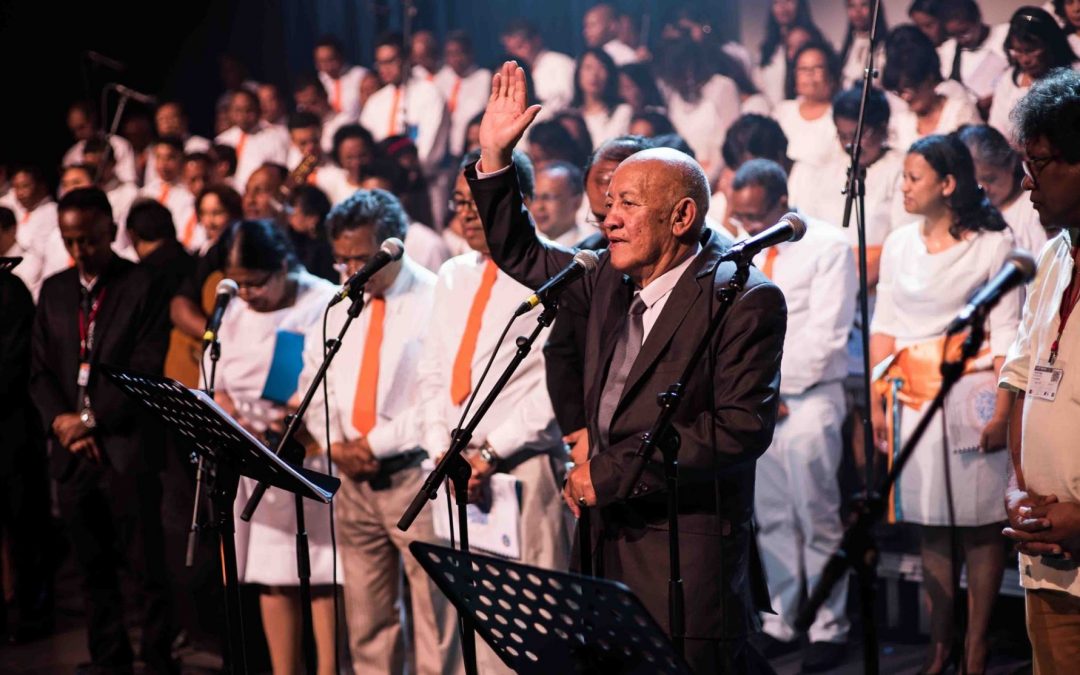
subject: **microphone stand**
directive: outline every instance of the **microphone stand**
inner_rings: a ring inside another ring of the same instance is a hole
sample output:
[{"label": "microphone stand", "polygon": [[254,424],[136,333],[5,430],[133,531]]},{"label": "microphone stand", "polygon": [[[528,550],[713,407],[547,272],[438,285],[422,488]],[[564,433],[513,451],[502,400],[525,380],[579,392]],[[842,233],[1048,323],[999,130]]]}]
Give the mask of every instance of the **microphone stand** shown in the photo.
[{"label": "microphone stand", "polygon": [[677,381],[657,397],[661,409],[650,430],[641,435],[641,443],[631,463],[620,482],[617,494],[619,500],[627,500],[641,492],[637,484],[658,447],[663,458],[669,533],[669,566],[668,599],[669,621],[672,642],[679,656],[685,655],[685,604],[679,545],[678,512],[679,501],[678,484],[678,455],[680,438],[672,423],[684,396],[685,385],[696,371],[738,293],[744,288],[749,273],[750,257],[741,256],[735,260],[736,270],[726,286],[717,293],[719,305],[709,324]]},{"label": "microphone stand", "polygon": [[107,100],[108,92],[111,88],[116,91],[119,97],[119,103],[111,121],[110,126],[105,138],[106,141],[102,159],[99,163],[95,173],[95,182],[99,184],[103,176],[104,167],[108,162],[109,158],[113,155],[113,150],[111,142],[117,131],[124,110],[131,97],[130,93],[125,90],[119,90],[114,87],[107,86],[101,93],[101,104],[102,114],[107,108]]},{"label": "microphone stand", "polygon": [[[345,335],[352,322],[361,312],[364,306],[362,286],[349,295],[352,302],[347,311],[347,317],[337,337],[327,343],[324,359],[296,411],[286,417],[286,428],[277,444],[275,454],[287,458],[296,466],[302,466],[303,458],[302,448],[298,458],[289,448],[296,445],[293,440],[301,422],[330,366],[332,361],[340,349]],[[310,576],[310,557],[302,495],[295,494],[296,531],[296,551],[301,611],[304,660],[305,664],[312,664],[315,659],[314,643],[310,638],[313,628]],[[241,520],[250,521],[269,484],[260,483],[253,492],[241,515]]]},{"label": "microphone stand", "polygon": [[[861,144],[865,129],[866,112],[873,79],[877,74],[874,63],[876,46],[880,38],[877,34],[882,0],[874,0],[870,28],[870,42],[863,77],[860,106],[853,145],[850,152],[851,160],[847,174],[847,183],[844,189],[845,201],[842,223],[843,228],[850,228],[853,209],[855,213],[858,245],[860,332],[862,344],[863,385],[861,419],[863,434],[866,494],[857,509],[865,509],[866,505],[881,497],[870,492],[875,477],[874,466],[875,457],[871,413],[872,407],[869,321],[870,323],[866,230],[865,187],[865,169],[861,165]],[[876,566],[877,551],[872,541],[867,541],[862,547],[871,557],[855,566],[859,587],[863,634],[865,672],[871,675],[878,673],[877,635],[874,620],[875,616]],[[865,537],[871,536],[866,530]]]},{"label": "microphone stand", "polygon": [[[517,337],[517,352],[464,428],[455,429],[452,433],[451,445],[424,483],[398,522],[397,527],[402,531],[407,531],[428,501],[437,498],[440,485],[449,477],[454,487],[460,533],[460,551],[468,553],[467,483],[471,473],[471,465],[462,456],[480,422],[530,351],[541,331],[551,325],[559,311],[556,299],[544,303],[544,308],[537,318],[537,325],[528,337]],[[477,675],[475,644],[475,628],[471,620],[459,612],[459,628],[461,632],[463,657],[466,673],[470,675]]]},{"label": "microphone stand", "polygon": [[[901,473],[934,417],[942,408],[949,391],[963,375],[967,362],[976,356],[985,338],[984,325],[989,307],[979,309],[974,317],[969,334],[963,343],[960,357],[955,361],[941,363],[941,373],[943,378],[940,390],[894,461],[892,469],[885,476],[877,490],[868,494],[867,499],[861,504],[838,549],[829,559],[817,584],[796,620],[796,629],[804,630],[811,625],[818,611],[836,584],[842,580],[848,566],[853,567],[859,575],[872,577],[878,561],[878,551],[870,530],[886,513],[886,497],[897,482]],[[866,648],[865,673],[876,673],[878,668],[877,652]],[[864,617],[864,624],[873,625],[873,616]]]}]

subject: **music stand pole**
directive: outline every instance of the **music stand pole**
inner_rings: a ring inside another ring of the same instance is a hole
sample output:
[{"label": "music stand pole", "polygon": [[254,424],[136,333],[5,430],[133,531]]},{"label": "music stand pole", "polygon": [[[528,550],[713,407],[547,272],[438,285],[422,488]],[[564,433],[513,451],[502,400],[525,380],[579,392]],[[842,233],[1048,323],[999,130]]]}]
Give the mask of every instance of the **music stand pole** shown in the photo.
[{"label": "music stand pole", "polygon": [[[530,351],[541,331],[551,325],[558,312],[557,301],[548,301],[537,319],[537,325],[528,337],[517,337],[517,352],[479,406],[465,427],[453,430],[451,445],[435,468],[429,475],[396,525],[400,530],[407,531],[428,501],[436,499],[440,486],[446,478],[452,479],[456,495],[461,546],[463,552],[468,553],[467,484],[472,468],[462,456],[480,422]],[[471,620],[466,616],[459,615],[466,672],[470,675],[476,674],[475,653],[475,630]]]}]

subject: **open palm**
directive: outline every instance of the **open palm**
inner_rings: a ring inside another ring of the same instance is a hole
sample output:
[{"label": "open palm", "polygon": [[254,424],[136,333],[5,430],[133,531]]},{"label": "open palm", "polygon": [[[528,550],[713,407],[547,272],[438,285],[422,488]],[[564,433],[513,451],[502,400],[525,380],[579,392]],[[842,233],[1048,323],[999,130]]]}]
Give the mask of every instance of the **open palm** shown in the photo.
[{"label": "open palm", "polygon": [[513,149],[541,109],[539,105],[526,106],[527,94],[523,70],[512,61],[507,61],[493,77],[490,96],[480,127],[479,138],[483,160],[482,170],[488,172],[500,169],[510,163]]}]

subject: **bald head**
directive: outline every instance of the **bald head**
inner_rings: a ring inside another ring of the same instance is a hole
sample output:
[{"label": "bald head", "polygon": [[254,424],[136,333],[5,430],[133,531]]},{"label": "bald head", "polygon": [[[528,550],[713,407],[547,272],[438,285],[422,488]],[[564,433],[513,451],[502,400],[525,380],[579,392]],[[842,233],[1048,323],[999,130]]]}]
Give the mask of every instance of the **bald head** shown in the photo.
[{"label": "bald head", "polygon": [[672,207],[681,199],[688,198],[693,201],[696,209],[695,228],[695,235],[699,235],[710,205],[711,194],[708,179],[703,169],[697,161],[684,153],[670,148],[652,148],[634,154],[621,163],[617,171],[638,166],[650,176],[650,188],[656,191],[657,196],[667,194]]}]

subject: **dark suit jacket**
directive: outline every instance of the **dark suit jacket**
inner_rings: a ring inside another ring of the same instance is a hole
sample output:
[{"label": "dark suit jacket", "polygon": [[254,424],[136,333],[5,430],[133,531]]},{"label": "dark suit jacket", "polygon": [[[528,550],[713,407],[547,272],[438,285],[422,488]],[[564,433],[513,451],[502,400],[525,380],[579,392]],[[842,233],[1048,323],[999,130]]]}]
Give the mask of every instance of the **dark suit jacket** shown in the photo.
[{"label": "dark suit jacket", "polygon": [[32,297],[21,279],[8,272],[0,272],[0,345],[0,479],[17,474],[42,452],[39,427],[28,390],[30,367],[30,338],[35,310]]},{"label": "dark suit jacket", "polygon": [[[95,435],[112,466],[121,471],[157,470],[162,456],[161,443],[144,443],[141,409],[102,375],[99,365],[107,364],[148,374],[160,374],[168,340],[167,296],[159,291],[146,271],[114,255],[100,281],[106,289],[96,321],[94,346],[90,356],[91,370],[88,392],[97,424]],[[82,406],[77,399],[77,376],[79,364],[79,340],[78,315],[80,300],[80,284],[77,269],[70,268],[47,279],[42,286],[32,340],[31,394],[46,428],[50,429],[54,418],[63,413],[78,412]],[[61,479],[70,473],[75,457],[58,446],[50,458],[54,477]]]},{"label": "dark suit jacket", "polygon": [[[739,638],[747,633],[766,594],[752,543],[752,524],[755,462],[771,442],[778,404],[779,371],[786,324],[786,306],[781,291],[753,268],[744,290],[739,294],[697,373],[686,383],[685,396],[673,423],[680,436],[680,543],[686,602],[686,637],[694,639]],[[618,483],[640,444],[639,435],[650,427],[658,414],[656,396],[679,377],[717,307],[715,292],[726,285],[735,266],[716,262],[727,246],[708,229],[702,236],[703,250],[675,286],[633,366],[611,424],[610,443],[599,437],[597,411],[620,320],[628,311],[634,289],[623,274],[611,267],[610,256],[602,251],[597,271],[565,289],[561,301],[588,316],[585,358],[585,406],[592,447],[591,474],[599,505],[593,536],[598,568],[605,576],[623,581],[637,594],[661,625],[667,630],[668,535],[662,466],[654,461],[647,468],[631,499],[617,501]],[[471,165],[466,170],[495,262],[518,281],[534,289],[570,262],[570,252],[538,241],[512,171],[481,181]]]}]

